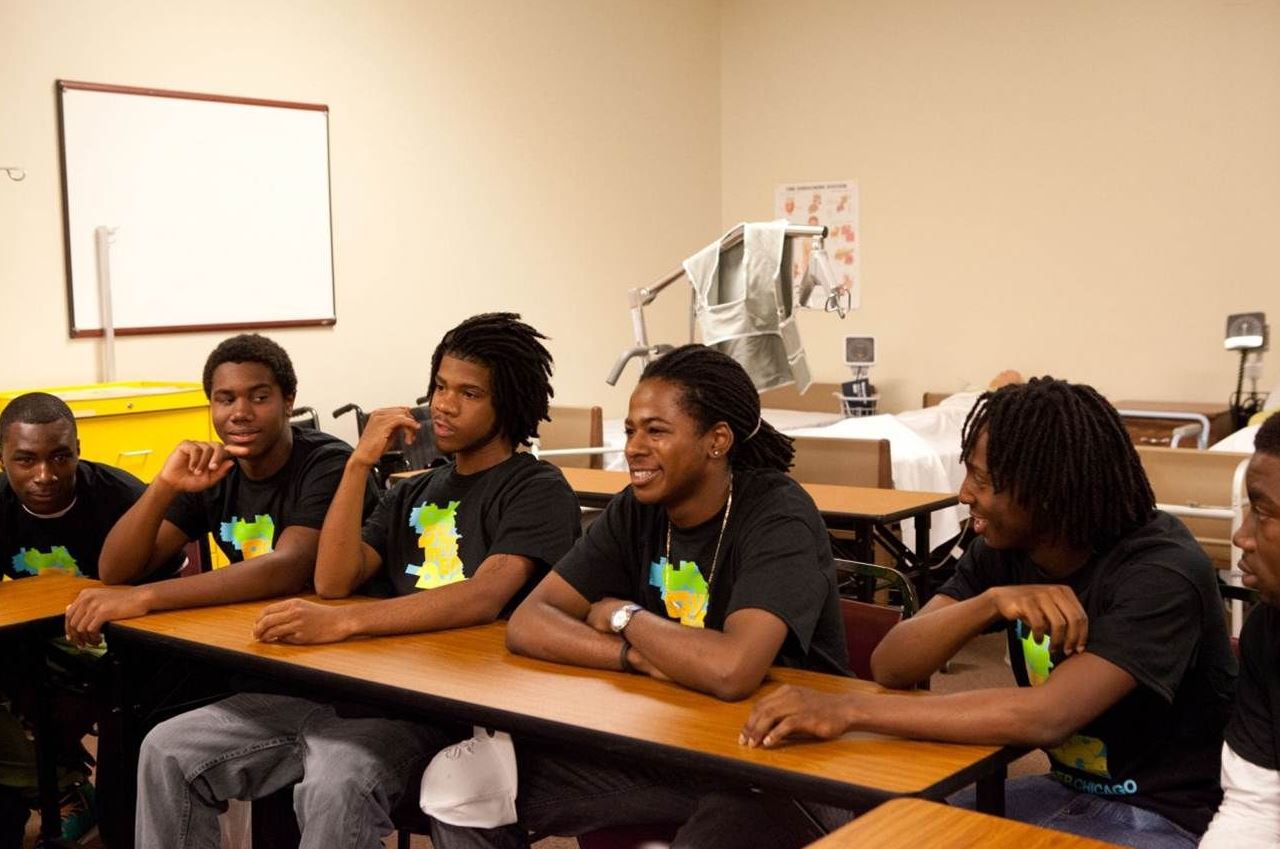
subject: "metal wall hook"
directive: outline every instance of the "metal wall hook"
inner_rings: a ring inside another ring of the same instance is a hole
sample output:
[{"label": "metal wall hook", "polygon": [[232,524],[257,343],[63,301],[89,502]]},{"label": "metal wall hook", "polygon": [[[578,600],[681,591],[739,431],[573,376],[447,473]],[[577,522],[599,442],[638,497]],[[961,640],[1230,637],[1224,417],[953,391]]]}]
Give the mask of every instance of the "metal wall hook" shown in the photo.
[{"label": "metal wall hook", "polygon": [[26,177],[25,169],[17,166],[0,166],[0,171],[5,172],[8,177],[13,181],[18,182],[24,180]]}]

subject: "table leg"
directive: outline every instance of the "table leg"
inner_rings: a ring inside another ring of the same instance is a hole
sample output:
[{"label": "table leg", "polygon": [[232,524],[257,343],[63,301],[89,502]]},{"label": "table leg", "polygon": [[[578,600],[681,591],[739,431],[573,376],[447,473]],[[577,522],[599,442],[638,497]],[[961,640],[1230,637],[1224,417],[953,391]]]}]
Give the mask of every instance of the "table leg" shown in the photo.
[{"label": "table leg", "polygon": [[23,652],[29,663],[29,680],[34,688],[35,704],[34,716],[29,717],[36,750],[39,809],[41,818],[40,831],[45,846],[53,848],[66,846],[62,840],[60,804],[57,774],[58,745],[49,722],[53,708],[53,699],[47,672],[43,639],[36,637],[31,640]]},{"label": "table leg", "polygon": [[915,550],[918,561],[919,575],[918,584],[920,605],[926,604],[932,595],[931,554],[930,537],[931,516],[928,512],[915,516]]},{"label": "table leg", "polygon": [[976,806],[978,811],[997,816],[1003,816],[1005,812],[1005,782],[1007,775],[1007,766],[1002,765],[991,774],[983,777],[976,782]]}]

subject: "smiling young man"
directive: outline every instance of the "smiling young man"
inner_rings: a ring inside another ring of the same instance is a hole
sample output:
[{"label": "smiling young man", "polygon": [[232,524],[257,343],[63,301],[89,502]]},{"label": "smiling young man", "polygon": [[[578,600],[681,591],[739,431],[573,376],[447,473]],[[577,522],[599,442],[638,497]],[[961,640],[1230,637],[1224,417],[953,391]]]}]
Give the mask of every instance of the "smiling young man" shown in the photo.
[{"label": "smiling young man", "polygon": [[1221,781],[1224,799],[1200,845],[1204,849],[1259,849],[1280,845],[1280,416],[1271,416],[1258,429],[1245,479],[1250,506],[1232,542],[1243,551],[1240,565],[1245,586],[1255,589],[1261,600],[1246,620],[1240,640],[1241,669],[1235,708],[1227,728],[1222,753]]},{"label": "smiling young man", "polygon": [[888,687],[907,687],[923,680],[975,636],[993,628],[1006,628],[1015,675],[1022,687],[989,689],[921,699],[903,695],[831,696],[787,687],[758,702],[742,733],[745,744],[775,746],[797,736],[832,737],[853,729],[946,741],[1043,747],[1051,758],[1051,775],[1019,778],[1006,783],[1008,817],[1135,847],[1192,847],[1218,802],[1218,753],[1236,671],[1211,563],[1184,525],[1155,508],[1152,491],[1118,414],[1094,389],[1044,377],[982,395],[965,425],[962,454],[968,472],[960,493],[980,537],[960,561],[954,576],[919,613],[892,629],[871,658],[875,679]]},{"label": "smiling young man", "polygon": [[[774,663],[845,675],[847,660],[828,534],[812,499],[785,473],[793,455],[790,440],[760,420],[759,396],[741,365],[710,348],[689,344],[650,363],[629,400],[626,453],[631,482],[512,616],[507,643],[514,652],[566,664],[647,675],[729,700],[743,699],[757,689]],[[794,802],[739,793],[678,769],[646,769],[604,754],[580,756],[520,743],[518,747],[519,785],[515,802],[521,825],[480,831],[434,823],[432,837],[436,847],[527,847],[526,829],[542,834],[574,835],[611,825],[683,822],[674,846],[800,846],[817,837]]]},{"label": "smiling young man", "polygon": [[[363,636],[431,631],[489,623],[505,615],[571,546],[581,526],[577,499],[558,469],[516,448],[527,445],[548,413],[552,362],[539,333],[510,312],[471,317],[444,335],[431,360],[430,410],[436,444],[453,462],[397,484],[362,525],[362,485],[396,433],[411,440],[420,426],[403,407],[373,412],[350,459],[324,522],[315,580],[320,595],[339,599],[372,582],[388,588],[393,598],[358,605],[328,606],[295,598],[266,607],[254,630],[261,641],[312,644]],[[375,709],[324,704],[296,697],[244,694],[183,715],[158,726],[144,741],[139,772],[142,787],[136,836],[139,849],[217,844],[217,811],[228,799],[256,799],[296,783],[293,799],[304,848],[373,849],[392,828],[390,811],[433,754],[468,734],[450,726],[433,727],[381,716]]]},{"label": "smiling young man", "polygon": [[[0,481],[0,574],[9,579],[22,579],[54,572],[97,578],[99,554],[111,526],[138,500],[145,486],[129,473],[109,465],[82,460],[74,415],[62,398],[34,391],[14,398],[0,414],[0,458],[4,463]],[[89,697],[72,697],[65,691],[59,695],[58,760],[68,797],[64,800],[64,837],[76,840],[92,823],[87,794],[88,756],[80,742],[96,720]],[[0,808],[10,812],[0,816],[0,847],[19,845],[28,805],[15,788],[34,794],[35,776],[34,749],[15,717],[0,708]],[[182,566],[180,555],[162,564],[151,577],[170,577]],[[93,677],[91,656],[76,674],[80,684]],[[0,680],[0,689],[15,695],[20,691],[15,682]],[[55,648],[60,666],[78,662]]]},{"label": "smiling young man", "polygon": [[[342,440],[318,431],[292,427],[289,422],[298,382],[288,354],[274,341],[257,334],[244,334],[225,340],[208,356],[203,373],[204,389],[210,400],[213,428],[224,444],[190,441],[177,446],[137,503],[120,519],[106,539],[99,564],[99,577],[107,584],[132,583],[151,573],[191,541],[211,533],[232,567],[147,586],[84,590],[66,611],[66,633],[78,643],[97,644],[103,623],[162,610],[244,601],[299,592],[311,581],[322,522],[352,449]],[[372,509],[377,497],[371,486],[363,496],[366,509]]]}]

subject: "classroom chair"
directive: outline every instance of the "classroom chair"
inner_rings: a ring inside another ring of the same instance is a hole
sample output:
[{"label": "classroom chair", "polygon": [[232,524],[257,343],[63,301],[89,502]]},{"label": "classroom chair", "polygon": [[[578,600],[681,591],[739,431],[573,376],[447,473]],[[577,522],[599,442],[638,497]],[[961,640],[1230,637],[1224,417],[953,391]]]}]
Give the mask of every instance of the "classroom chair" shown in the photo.
[{"label": "classroom chair", "polygon": [[[603,447],[603,412],[600,406],[583,407],[563,406],[552,405],[549,409],[550,420],[539,424],[538,452]],[[603,469],[603,460],[601,454],[553,454],[545,459],[558,466],[565,467]]]}]

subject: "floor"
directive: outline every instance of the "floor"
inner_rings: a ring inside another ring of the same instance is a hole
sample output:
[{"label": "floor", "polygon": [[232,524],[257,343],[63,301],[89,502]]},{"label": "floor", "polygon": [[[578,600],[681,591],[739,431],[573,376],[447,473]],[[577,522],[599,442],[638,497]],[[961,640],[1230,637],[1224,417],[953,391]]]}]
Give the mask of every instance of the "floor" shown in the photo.
[{"label": "floor", "polygon": [[[935,675],[932,680],[933,692],[945,693],[1014,685],[1013,676],[1005,661],[1005,642],[1003,634],[993,634],[977,638],[954,658],[946,672]],[[1041,752],[1034,752],[1010,765],[1010,775],[1036,774],[1047,771],[1047,760]],[[576,849],[577,841],[554,838],[549,838],[538,843],[538,849]],[[34,815],[28,824],[28,836],[23,849],[33,848],[39,820]],[[101,849],[102,844],[93,832],[80,844],[88,849]],[[414,836],[411,846],[415,849],[427,849],[431,844],[426,837]],[[384,842],[387,847],[395,847],[395,839],[393,835]],[[229,846],[225,849],[242,849],[238,846]]]}]

